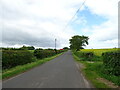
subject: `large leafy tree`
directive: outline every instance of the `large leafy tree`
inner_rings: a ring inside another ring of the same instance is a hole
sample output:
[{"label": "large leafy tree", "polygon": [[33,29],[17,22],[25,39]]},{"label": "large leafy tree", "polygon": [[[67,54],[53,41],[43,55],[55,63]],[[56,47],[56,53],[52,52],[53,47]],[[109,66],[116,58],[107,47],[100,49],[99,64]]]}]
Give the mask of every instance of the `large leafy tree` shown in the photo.
[{"label": "large leafy tree", "polygon": [[64,47],[63,49],[70,49],[68,47]]},{"label": "large leafy tree", "polygon": [[83,35],[83,36],[76,35],[74,36],[70,39],[69,38],[70,44],[70,48],[72,49],[76,49],[74,50],[79,51],[79,50],[84,48],[82,47],[88,45],[88,40],[89,38],[88,37]]}]

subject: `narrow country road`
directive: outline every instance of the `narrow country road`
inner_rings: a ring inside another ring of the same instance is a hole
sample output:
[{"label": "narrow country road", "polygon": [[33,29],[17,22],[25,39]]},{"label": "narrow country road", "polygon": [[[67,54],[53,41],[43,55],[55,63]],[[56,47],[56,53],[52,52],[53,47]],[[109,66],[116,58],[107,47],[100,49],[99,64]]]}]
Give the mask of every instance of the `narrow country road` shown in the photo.
[{"label": "narrow country road", "polygon": [[71,51],[67,51],[69,52],[66,52],[62,55],[44,64],[30,70],[24,73],[10,79],[3,81],[3,88],[90,88],[90,86],[88,82],[84,79],[83,74],[82,76],[79,70],[76,65],[72,55]]}]

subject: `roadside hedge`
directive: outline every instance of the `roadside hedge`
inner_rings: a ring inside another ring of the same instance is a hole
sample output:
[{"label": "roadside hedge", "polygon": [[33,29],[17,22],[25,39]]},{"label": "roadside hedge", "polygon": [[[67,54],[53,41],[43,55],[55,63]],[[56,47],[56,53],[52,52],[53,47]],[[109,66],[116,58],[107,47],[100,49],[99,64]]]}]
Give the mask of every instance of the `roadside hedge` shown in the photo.
[{"label": "roadside hedge", "polygon": [[33,53],[30,52],[26,50],[3,50],[2,53],[2,67],[3,69],[7,69],[20,65],[22,65],[33,62],[35,59]]},{"label": "roadside hedge", "polygon": [[40,59],[52,56],[62,52],[64,52],[64,50],[55,50],[57,51],[53,50],[44,50],[36,49],[34,52],[34,56],[36,56],[36,58]]},{"label": "roadside hedge", "polygon": [[39,59],[45,58],[51,56],[55,55],[55,52],[51,50],[42,50],[36,49],[34,52],[34,56],[35,56]]},{"label": "roadside hedge", "polygon": [[75,52],[75,56],[76,55],[80,58],[82,59],[80,60],[91,61],[92,61],[94,57],[94,53],[92,52],[83,52],[79,51],[81,52]]},{"label": "roadside hedge", "polygon": [[27,50],[2,50],[2,68],[3,70],[6,69],[12,68],[19,65],[22,65],[33,62],[37,60],[36,58],[38,58],[38,60],[52,56],[53,56],[60,53],[66,51],[64,50],[49,50],[38,49],[34,50],[34,53]]},{"label": "roadside hedge", "polygon": [[103,64],[105,68],[104,73],[109,74],[110,74],[118,76],[120,75],[120,51],[116,51],[112,52],[106,52],[102,54],[103,60]]}]

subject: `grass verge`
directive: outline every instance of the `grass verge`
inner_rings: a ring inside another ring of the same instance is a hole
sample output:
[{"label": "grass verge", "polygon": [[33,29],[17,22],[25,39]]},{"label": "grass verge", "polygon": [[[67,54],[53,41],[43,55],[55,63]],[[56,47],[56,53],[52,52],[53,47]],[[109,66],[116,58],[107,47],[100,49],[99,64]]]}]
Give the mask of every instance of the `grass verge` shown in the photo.
[{"label": "grass verge", "polygon": [[5,79],[7,79],[14,76],[24,72],[37,66],[42,64],[55,58],[63,54],[64,53],[59,53],[61,54],[58,54],[54,56],[47,58],[43,58],[45,59],[38,60],[34,62],[23,65],[14,67],[15,68],[8,69],[3,71],[2,73],[2,77],[3,81]]},{"label": "grass verge", "polygon": [[101,77],[98,73],[98,72],[95,71],[99,71],[100,67],[99,69],[100,66],[101,68],[102,62],[99,62],[91,63],[87,61],[80,61],[80,57],[79,59],[74,53],[73,55],[76,61],[83,64],[84,66],[84,68],[82,68],[82,71],[85,76],[88,80],[90,80],[94,87],[99,88],[111,88],[110,85],[108,85],[98,79],[102,78]]}]

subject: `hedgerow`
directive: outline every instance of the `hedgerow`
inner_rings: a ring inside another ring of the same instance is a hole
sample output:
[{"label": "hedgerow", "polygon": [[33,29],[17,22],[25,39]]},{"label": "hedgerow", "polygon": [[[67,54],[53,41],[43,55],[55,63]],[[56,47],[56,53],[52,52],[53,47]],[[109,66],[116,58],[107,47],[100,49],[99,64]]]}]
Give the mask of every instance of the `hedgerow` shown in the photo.
[{"label": "hedgerow", "polygon": [[6,69],[12,68],[18,66],[18,65],[22,65],[33,62],[37,60],[38,60],[52,56],[53,56],[60,53],[66,51],[64,50],[51,50],[53,49],[49,50],[37,49],[33,51],[35,52],[34,53],[27,50],[2,50],[2,68],[3,70]]},{"label": "hedgerow", "polygon": [[20,65],[22,65],[33,62],[35,59],[33,53],[30,52],[26,50],[3,50],[2,53],[2,67],[3,69],[7,69]]},{"label": "hedgerow", "polygon": [[44,50],[36,49],[34,52],[34,56],[35,56],[39,59],[40,59],[52,56],[62,52],[64,52],[64,50],[55,50],[57,51],[53,50]]},{"label": "hedgerow", "polygon": [[106,52],[102,54],[103,59],[103,63],[104,67],[105,68],[104,73],[109,74],[115,75],[118,76],[120,75],[120,51],[115,51],[113,52]]},{"label": "hedgerow", "polygon": [[51,50],[47,51],[49,50],[42,50],[36,49],[34,52],[34,56],[35,56],[39,59],[40,59],[51,56],[55,55],[55,52]]},{"label": "hedgerow", "polygon": [[78,56],[80,58],[82,59],[80,60],[91,61],[92,61],[94,57],[95,56],[93,52],[75,52],[74,54]]},{"label": "hedgerow", "polygon": [[120,86],[120,49],[119,51],[117,50],[112,50],[114,51],[110,50],[112,51],[101,51],[104,53],[98,52],[102,54],[98,56],[95,55],[97,54],[93,55],[93,58],[89,61],[97,61],[93,63],[85,63],[87,62],[85,61],[90,59],[85,58],[83,57],[87,55],[83,54],[83,52],[87,52],[89,51],[84,51],[74,52],[74,54],[78,57],[78,61],[79,59],[81,60],[85,60],[81,62],[85,62],[84,64],[89,64],[91,65],[87,66],[88,71],[89,70],[93,70],[91,71],[96,73],[101,77],[113,82],[114,83],[119,86]]}]

